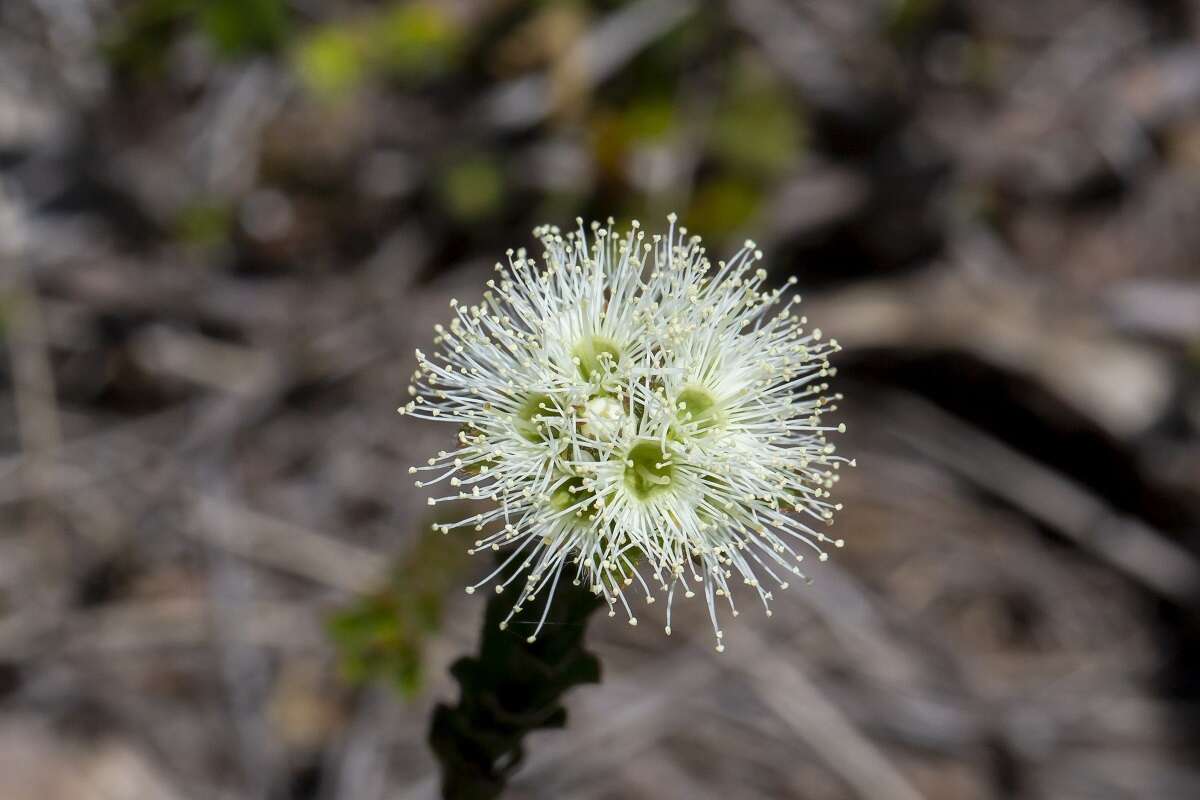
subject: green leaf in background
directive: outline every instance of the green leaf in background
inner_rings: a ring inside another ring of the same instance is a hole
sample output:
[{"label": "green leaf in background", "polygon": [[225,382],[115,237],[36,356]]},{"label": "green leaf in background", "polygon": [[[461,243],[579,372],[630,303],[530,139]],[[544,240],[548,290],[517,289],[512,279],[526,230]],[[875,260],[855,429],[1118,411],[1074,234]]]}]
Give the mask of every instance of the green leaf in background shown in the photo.
[{"label": "green leaf in background", "polygon": [[754,183],[743,178],[726,175],[714,178],[702,184],[696,192],[691,207],[684,218],[688,220],[690,229],[707,231],[713,238],[727,236],[743,228],[760,208],[762,200],[762,190]]},{"label": "green leaf in background", "polygon": [[207,0],[199,4],[199,25],[219,51],[227,55],[238,55],[259,51],[272,51],[283,45],[287,39],[289,27],[285,0]]},{"label": "green leaf in background", "polygon": [[363,37],[349,27],[331,25],[319,29],[300,43],[293,55],[294,68],[304,85],[312,91],[325,96],[337,96],[353,90],[362,82],[369,69],[363,43]]},{"label": "green leaf in background", "polygon": [[976,86],[985,88],[994,86],[1000,76],[1001,64],[1003,60],[1002,47],[996,42],[983,38],[976,37],[969,40],[967,55],[967,80]]},{"label": "green leaf in background", "polygon": [[400,590],[389,590],[367,597],[330,619],[326,630],[337,647],[341,672],[345,679],[353,683],[361,683],[377,679],[384,680],[406,696],[412,696],[419,688],[421,676],[421,640],[429,629],[413,625],[412,615],[407,610]]},{"label": "green leaf in background", "polygon": [[437,190],[447,211],[459,221],[467,222],[476,221],[493,215],[499,211],[504,198],[504,178],[499,162],[493,157],[481,153],[452,161],[443,171],[438,178]]},{"label": "green leaf in background", "polygon": [[640,148],[668,143],[678,129],[678,115],[671,97],[651,95],[637,98],[623,107],[599,109],[593,116],[590,125],[591,143],[596,163],[606,172],[623,180],[628,178],[632,155]]},{"label": "green leaf in background", "polygon": [[676,114],[674,102],[669,97],[649,97],[640,99],[629,107],[623,115],[624,133],[630,140],[641,142],[657,142],[668,138],[676,129]]},{"label": "green leaf in background", "polygon": [[400,79],[422,79],[442,74],[455,65],[464,40],[464,32],[459,22],[447,12],[444,6],[428,2],[405,2],[393,6],[368,25],[365,30],[369,37],[368,46],[373,60],[385,71]]},{"label": "green leaf in background", "polygon": [[129,7],[120,18],[117,29],[107,50],[110,61],[119,67],[140,72],[154,72],[161,69],[165,54],[177,35],[194,25],[201,31],[219,54],[228,57],[237,57],[252,53],[274,51],[286,43],[290,28],[286,0],[140,0]]},{"label": "green leaf in background", "polygon": [[301,81],[313,92],[327,96],[338,96],[354,90],[365,80],[373,76],[384,76],[408,83],[415,83],[444,74],[457,66],[465,35],[461,23],[442,7],[430,2],[402,2],[392,4],[353,19],[333,22],[319,27],[299,42],[293,54],[293,65]]},{"label": "green leaf in background", "polygon": [[201,247],[214,247],[228,242],[234,220],[233,210],[229,205],[216,202],[199,202],[182,209],[174,220],[174,232],[176,239],[185,244]]},{"label": "green leaf in background", "polygon": [[887,11],[884,28],[889,38],[898,43],[902,43],[910,39],[927,26],[941,9],[942,0],[893,0]]},{"label": "green leaf in background", "polygon": [[809,134],[802,109],[792,94],[768,65],[758,59],[745,56],[735,60],[714,126],[712,138],[712,153],[732,169],[768,177],[793,167],[799,162],[808,145]]},{"label": "green leaf in background", "polygon": [[109,61],[117,67],[141,73],[152,73],[161,68],[165,52],[171,41],[194,7],[194,0],[141,0],[130,7],[121,18],[106,47],[106,51]]},{"label": "green leaf in background", "polygon": [[377,592],[363,597],[330,618],[326,631],[336,645],[342,677],[355,684],[381,679],[406,696],[411,697],[419,690],[422,678],[422,658],[425,638],[440,627],[446,597],[462,580],[468,565],[467,546],[460,537],[435,532],[431,523],[416,544],[397,565],[392,580]]}]

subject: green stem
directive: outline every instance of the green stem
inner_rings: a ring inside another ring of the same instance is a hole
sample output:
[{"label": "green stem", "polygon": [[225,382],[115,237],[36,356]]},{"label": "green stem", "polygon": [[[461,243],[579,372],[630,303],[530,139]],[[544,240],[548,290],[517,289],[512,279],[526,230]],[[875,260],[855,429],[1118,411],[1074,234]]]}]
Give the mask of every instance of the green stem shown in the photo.
[{"label": "green stem", "polygon": [[531,603],[511,620],[506,630],[500,630],[500,623],[512,608],[512,596],[494,595],[487,606],[478,656],[461,658],[450,668],[462,691],[457,706],[439,705],[433,714],[429,741],[442,767],[443,797],[447,800],[489,800],[500,796],[507,780],[523,759],[523,738],[534,729],[565,727],[567,713],[560,701],[567,690],[581,683],[599,683],[600,662],[583,648],[583,639],[588,617],[605,603],[584,586],[576,586],[564,578],[557,588],[547,619],[534,644],[527,642],[544,610],[541,603]]}]

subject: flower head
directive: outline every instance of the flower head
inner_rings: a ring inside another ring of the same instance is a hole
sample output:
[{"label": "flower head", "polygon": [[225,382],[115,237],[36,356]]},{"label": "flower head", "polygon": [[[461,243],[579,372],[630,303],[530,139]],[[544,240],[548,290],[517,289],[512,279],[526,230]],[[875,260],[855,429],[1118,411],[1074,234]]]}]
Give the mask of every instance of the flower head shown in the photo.
[{"label": "flower head", "polygon": [[548,610],[559,579],[582,582],[637,624],[627,594],[644,594],[647,604],[665,596],[668,635],[673,599],[703,594],[720,651],[719,603],[738,615],[730,587],[739,580],[753,589],[769,616],[773,589],[787,589],[807,555],[826,559],[825,544],[843,545],[820,532],[839,507],[828,500],[843,458],[835,455],[822,417],[836,407],[824,379],[834,374],[827,357],[839,347],[793,311],[799,298],[765,286],[767,273],[756,265],[763,255],[749,240],[730,260],[711,264],[698,236],[689,237],[671,214],[668,234],[647,236],[636,221],[623,236],[597,223],[565,234],[552,225],[534,230],[544,250],[540,267],[524,249],[511,251],[477,306],[450,301],[455,314],[448,326],[436,326],[438,351],[429,356],[417,351],[418,366],[403,413],[458,424],[458,448],[409,471],[431,473],[416,484],[449,488],[430,505],[456,499],[487,499],[492,505],[458,522],[434,525],[444,533],[466,527],[480,534],[472,551],[506,551],[499,568],[467,592],[490,583],[501,593],[516,581],[514,611],[542,597]]}]

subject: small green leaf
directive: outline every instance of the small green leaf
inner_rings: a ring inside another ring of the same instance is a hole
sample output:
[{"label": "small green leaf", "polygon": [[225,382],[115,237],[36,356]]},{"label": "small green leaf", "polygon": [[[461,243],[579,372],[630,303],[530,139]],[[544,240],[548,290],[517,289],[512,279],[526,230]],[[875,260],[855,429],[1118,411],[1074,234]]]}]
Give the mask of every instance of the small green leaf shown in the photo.
[{"label": "small green leaf", "polygon": [[885,31],[892,40],[902,42],[912,38],[929,24],[942,6],[942,0],[893,0],[885,21]]},{"label": "small green leaf", "polygon": [[199,25],[219,51],[227,55],[241,55],[246,53],[275,50],[285,42],[289,31],[288,17],[283,0],[207,0],[199,5]]},{"label": "small green leaf", "polygon": [[319,94],[330,96],[343,94],[356,88],[367,74],[368,66],[364,54],[361,37],[350,29],[338,26],[330,26],[318,30],[300,43],[293,55],[293,61],[298,75],[307,88]]},{"label": "small green leaf", "polygon": [[206,202],[198,202],[183,209],[177,216],[174,223],[174,228],[177,238],[184,243],[202,247],[213,247],[228,241],[233,223],[233,211],[227,204]]},{"label": "small green leaf", "polygon": [[369,36],[368,46],[373,57],[384,70],[402,79],[422,79],[436,76],[445,72],[454,65],[463,43],[464,33],[460,24],[443,6],[428,2],[406,2],[395,6],[373,21],[365,31]]},{"label": "small green leaf", "polygon": [[703,184],[697,192],[687,216],[691,227],[709,232],[715,237],[728,235],[742,228],[759,209],[762,198],[761,190],[747,180],[730,176],[715,177]]},{"label": "small green leaf", "polygon": [[390,684],[405,697],[412,697],[420,688],[423,671],[423,646],[425,637],[439,628],[444,610],[444,598],[462,579],[467,563],[466,547],[460,539],[435,532],[429,524],[426,531],[398,564],[388,585],[371,594],[360,598],[327,619],[326,632],[338,651],[340,670],[345,680],[356,684],[377,680]]},{"label": "small green leaf", "polygon": [[452,162],[441,174],[438,189],[447,211],[461,222],[473,222],[493,215],[499,211],[504,195],[504,179],[497,161],[485,155],[475,155]]},{"label": "small green leaf", "polygon": [[771,176],[796,165],[806,148],[809,136],[802,110],[793,95],[769,67],[756,57],[747,56],[735,62],[714,127],[712,146],[715,155],[738,172]]}]

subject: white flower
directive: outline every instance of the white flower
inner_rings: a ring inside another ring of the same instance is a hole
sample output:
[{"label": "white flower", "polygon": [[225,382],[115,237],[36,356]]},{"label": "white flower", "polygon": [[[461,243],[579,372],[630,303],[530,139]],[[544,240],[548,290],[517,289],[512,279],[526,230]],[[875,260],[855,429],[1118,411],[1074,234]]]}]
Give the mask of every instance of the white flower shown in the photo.
[{"label": "white flower", "polygon": [[519,580],[511,619],[525,604],[543,597],[547,611],[560,578],[584,583],[637,624],[626,596],[636,586],[650,604],[665,593],[668,635],[673,599],[703,593],[721,651],[717,604],[726,601],[737,616],[730,588],[736,577],[754,589],[768,615],[773,588],[785,589],[807,553],[827,558],[823,545],[833,541],[814,528],[830,523],[837,508],[828,498],[843,459],[835,455],[821,416],[834,409],[824,379],[835,372],[826,357],[839,348],[791,310],[799,298],[763,288],[768,273],[754,266],[763,256],[750,241],[728,261],[711,265],[698,237],[689,237],[671,214],[667,236],[647,236],[635,221],[627,235],[614,236],[612,220],[564,235],[554,226],[534,230],[544,249],[541,269],[523,249],[509,254],[478,305],[466,307],[451,299],[455,315],[448,327],[436,326],[438,351],[430,357],[417,350],[418,368],[403,413],[458,424],[458,450],[440,453],[419,469],[433,474],[416,485],[452,487],[429,504],[464,498],[495,502],[458,523],[434,525],[444,533],[467,526],[482,534],[472,551],[507,550],[501,566],[467,592],[494,581],[497,593]]}]

